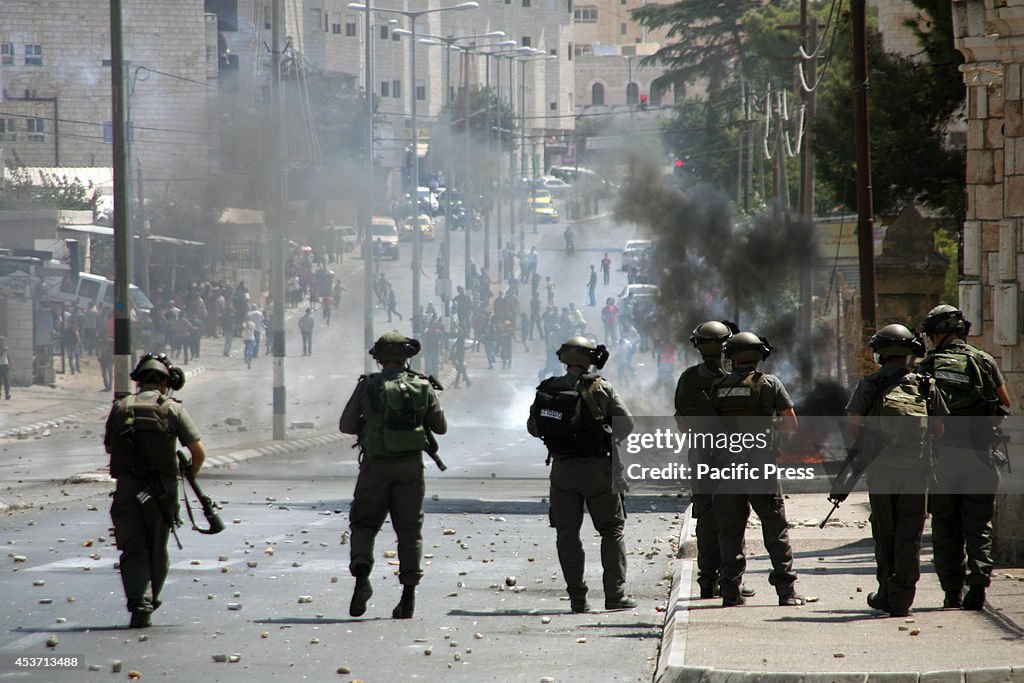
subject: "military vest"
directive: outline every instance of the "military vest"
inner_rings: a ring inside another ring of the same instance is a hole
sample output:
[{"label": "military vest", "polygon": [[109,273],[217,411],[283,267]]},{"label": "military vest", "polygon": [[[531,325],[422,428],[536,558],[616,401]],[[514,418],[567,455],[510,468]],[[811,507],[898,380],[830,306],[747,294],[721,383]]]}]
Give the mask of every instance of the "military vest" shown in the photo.
[{"label": "military vest", "polygon": [[400,372],[392,376],[378,373],[364,377],[370,409],[366,417],[366,425],[360,441],[367,458],[388,457],[421,452],[427,447],[427,441],[424,418],[428,409],[429,384],[426,380],[406,372]]},{"label": "military vest", "polygon": [[942,395],[951,415],[984,416],[994,415],[998,400],[996,393],[995,380],[980,350],[968,344],[952,344],[940,350],[930,352],[920,364],[920,371],[932,376]]},{"label": "military vest", "polygon": [[874,388],[875,396],[865,422],[868,433],[869,441],[866,445],[875,456],[878,462],[897,467],[910,467],[925,464],[930,394],[934,387],[934,382],[930,377],[908,372],[895,376],[885,376],[881,371],[868,376],[868,380]]},{"label": "military vest", "polygon": [[582,375],[574,385],[569,384],[564,377],[555,377],[545,380],[538,386],[535,400],[531,407],[531,412],[538,434],[554,458],[567,457],[601,456],[609,454],[611,446],[610,429],[594,395],[603,379],[598,375]]},{"label": "military vest", "polygon": [[761,401],[761,393],[764,387],[766,375],[760,371],[754,370],[743,375],[735,373],[725,375],[714,380],[711,396],[712,406],[716,414],[723,417],[769,417],[773,414],[765,411]]},{"label": "military vest", "polygon": [[726,376],[725,370],[720,367],[713,367],[702,363],[687,368],[680,377],[677,389],[677,410],[684,416],[697,416],[708,415],[712,409],[711,398],[715,380]]},{"label": "military vest", "polygon": [[176,438],[171,411],[176,401],[155,391],[147,391],[127,396],[119,402],[124,419],[122,425],[113,427],[119,431],[112,435],[110,467],[111,476],[115,478],[128,475],[144,478],[157,471],[162,477],[177,477]]}]

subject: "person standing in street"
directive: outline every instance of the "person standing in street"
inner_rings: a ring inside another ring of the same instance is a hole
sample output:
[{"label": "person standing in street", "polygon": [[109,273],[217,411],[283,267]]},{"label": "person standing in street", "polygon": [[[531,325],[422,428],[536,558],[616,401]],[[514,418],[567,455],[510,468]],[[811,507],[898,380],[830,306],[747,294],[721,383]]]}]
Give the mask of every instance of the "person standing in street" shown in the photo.
[{"label": "person standing in street", "polygon": [[[793,554],[789,539],[784,501],[778,481],[722,480],[712,495],[712,503],[719,534],[719,550],[721,557],[719,584],[723,607],[743,605],[747,600],[741,593],[741,584],[746,565],[744,542],[745,532],[751,508],[760,519],[764,543],[773,565],[768,581],[776,588],[779,606],[798,606],[805,603],[794,587],[797,577],[793,569]],[[732,362],[732,372],[714,381],[711,394],[712,412],[721,418],[744,418],[741,431],[751,434],[763,431],[793,432],[798,426],[792,401],[784,385],[776,376],[758,371],[756,366],[770,355],[771,347],[765,339],[748,332],[739,332],[723,343],[724,356]],[[762,448],[729,455],[733,463],[742,460],[763,471],[765,462],[775,462],[774,449]],[[772,426],[774,417],[781,418],[779,427]]]},{"label": "person standing in street", "polygon": [[[867,595],[867,605],[896,617],[909,615],[920,576],[920,557],[926,514],[926,491],[929,472],[929,430],[937,437],[943,432],[941,419],[930,421],[929,417],[940,418],[948,412],[932,378],[911,372],[910,358],[924,356],[924,342],[903,325],[890,324],[877,331],[869,342],[881,368],[858,382],[846,408],[850,421],[850,442],[855,443],[860,435],[860,456],[871,459],[866,472],[871,512],[870,519],[875,548],[878,590]],[[832,499],[843,502],[847,496],[840,494]]]},{"label": "person standing in street", "polygon": [[339,428],[342,433],[355,434],[360,452],[359,470],[350,511],[350,571],[356,580],[349,610],[351,617],[363,616],[373,592],[369,578],[374,564],[374,540],[389,514],[398,539],[399,580],[403,588],[401,599],[392,612],[392,619],[410,619],[414,614],[415,590],[421,579],[423,504],[425,489],[422,452],[428,448],[430,434],[445,434],[447,423],[431,381],[408,369],[408,360],[420,352],[420,342],[395,332],[383,334],[368,352],[381,366],[381,372],[361,377],[340,418]]},{"label": "person standing in street", "polygon": [[103,445],[110,456],[110,475],[117,481],[110,512],[120,556],[119,568],[132,628],[145,628],[151,624],[151,613],[161,606],[160,595],[169,571],[168,538],[177,517],[177,475],[176,442],[186,447],[191,453],[191,472],[197,476],[207,455],[196,426],[180,401],[171,397],[170,390],[179,391],[185,384],[184,374],[163,355],[145,354],[130,376],[137,384],[137,392],[117,401],[107,416]]},{"label": "person standing in street", "polygon": [[0,383],[3,389],[6,401],[11,398],[10,387],[10,375],[13,370],[13,364],[11,363],[10,352],[7,346],[6,337],[0,336]]},{"label": "person standing in street", "polygon": [[[458,388],[460,384],[460,380],[464,380],[467,388],[473,385],[466,370],[465,359],[465,348],[466,338],[464,333],[460,333],[455,340],[452,345],[450,354],[452,363],[456,370],[456,376],[453,387]],[[493,358],[491,361],[493,366]]]},{"label": "person standing in street", "polygon": [[603,285],[609,285],[610,281],[610,274],[612,262],[607,252],[605,252],[601,261],[601,268],[603,276]]},{"label": "person standing in street", "polygon": [[596,293],[597,279],[598,281],[596,270],[594,265],[590,265],[590,272],[587,285],[588,289],[588,294],[590,302],[590,306],[596,306]]},{"label": "person standing in street", "polygon": [[265,326],[265,319],[263,313],[258,307],[256,303],[250,304],[251,309],[248,314],[248,318],[254,323],[255,344],[253,354],[253,358],[258,357],[258,352],[260,344],[260,340]]},{"label": "person standing in street", "polygon": [[98,343],[96,351],[100,367],[102,380],[104,385],[103,390],[110,391],[113,389],[114,377],[114,364],[113,339],[104,335]]},{"label": "person standing in street", "polygon": [[[589,612],[588,587],[584,577],[585,555],[580,535],[585,506],[601,539],[605,610],[632,609],[637,602],[626,595],[626,556],[624,544],[625,514],[622,497],[614,488],[614,468],[618,465],[612,457],[613,441],[625,438],[633,429],[632,415],[611,385],[598,374],[589,374],[592,366],[600,370],[608,359],[608,350],[581,336],[573,336],[562,345],[557,352],[558,360],[566,366],[566,374],[544,380],[538,387],[527,425],[530,435],[543,439],[551,463],[549,519],[556,530],[556,546],[570,601],[571,612],[578,613]],[[576,419],[562,420],[556,416],[574,414]]]},{"label": "person standing in street", "polygon": [[387,291],[387,306],[388,322],[392,322],[392,315],[397,315],[400,320],[404,320],[403,315],[397,311],[397,302],[395,292],[393,286],[388,282]]},{"label": "person standing in street", "polygon": [[[708,321],[696,326],[689,339],[702,358],[701,362],[685,369],[679,376],[674,395],[674,412],[679,429],[684,432],[689,428],[696,432],[708,431],[706,421],[713,419],[710,397],[715,380],[726,377],[721,358],[724,344],[732,335],[731,323]],[[713,509],[713,496],[718,482],[709,478],[695,478],[692,482],[691,496],[692,516],[696,520],[697,578],[701,599],[720,597],[719,578],[721,559],[719,548],[719,532]],[[695,471],[699,464],[711,464],[713,453],[706,449],[691,448],[688,455],[691,471]],[[756,592],[741,585],[740,596],[751,597]]]},{"label": "person standing in street", "polygon": [[315,321],[312,315],[312,308],[307,308],[303,316],[299,319],[298,324],[302,339],[303,356],[311,356],[312,352],[312,344]]},{"label": "person standing in street", "polygon": [[929,312],[922,326],[932,348],[920,364],[919,371],[934,377],[951,416],[934,458],[932,491],[928,498],[928,510],[932,517],[932,535],[935,569],[945,594],[943,607],[978,611],[983,609],[993,567],[992,550],[995,497],[1000,477],[991,453],[993,433],[1001,415],[1010,415],[1010,398],[999,369],[992,356],[965,341],[972,325],[959,309],[942,303]]},{"label": "person standing in street", "polygon": [[255,354],[256,339],[255,332],[255,323],[247,317],[242,321],[242,338],[244,346],[244,358],[247,368],[251,368],[251,364]]}]

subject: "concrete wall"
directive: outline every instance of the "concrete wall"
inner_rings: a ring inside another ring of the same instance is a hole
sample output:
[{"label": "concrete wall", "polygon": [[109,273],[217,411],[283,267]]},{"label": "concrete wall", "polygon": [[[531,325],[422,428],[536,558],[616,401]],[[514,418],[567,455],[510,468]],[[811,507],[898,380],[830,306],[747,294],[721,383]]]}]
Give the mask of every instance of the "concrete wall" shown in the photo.
[{"label": "concrete wall", "polygon": [[11,385],[26,386],[33,382],[33,360],[34,356],[33,337],[33,309],[34,303],[31,299],[12,297],[0,300],[0,336],[6,337],[10,361],[14,369],[11,375]]}]

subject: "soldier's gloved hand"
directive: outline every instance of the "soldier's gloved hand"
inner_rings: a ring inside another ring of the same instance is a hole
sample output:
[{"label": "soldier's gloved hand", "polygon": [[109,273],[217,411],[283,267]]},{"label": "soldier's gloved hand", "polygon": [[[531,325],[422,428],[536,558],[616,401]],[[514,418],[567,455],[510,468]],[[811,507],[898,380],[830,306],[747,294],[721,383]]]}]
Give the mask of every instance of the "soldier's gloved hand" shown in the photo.
[{"label": "soldier's gloved hand", "polygon": [[848,493],[831,493],[828,498],[828,500],[836,504],[840,504],[844,503],[847,499],[849,495]]}]

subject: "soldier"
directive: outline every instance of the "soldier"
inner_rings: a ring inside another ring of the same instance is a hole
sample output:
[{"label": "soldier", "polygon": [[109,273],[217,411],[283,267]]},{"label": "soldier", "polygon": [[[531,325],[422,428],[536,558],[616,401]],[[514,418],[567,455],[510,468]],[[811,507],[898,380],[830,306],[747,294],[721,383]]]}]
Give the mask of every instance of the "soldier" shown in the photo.
[{"label": "soldier", "polygon": [[357,435],[360,452],[359,473],[350,510],[350,571],[356,580],[349,611],[352,617],[362,616],[373,593],[369,578],[373,565],[374,540],[389,512],[398,540],[399,580],[403,587],[402,597],[392,613],[394,619],[409,619],[414,615],[415,589],[421,579],[423,504],[425,488],[422,455],[433,435],[448,431],[445,417],[429,379],[408,369],[408,359],[420,352],[420,342],[394,331],[382,335],[368,352],[381,366],[382,372],[361,377],[340,418],[340,432]]},{"label": "soldier", "polygon": [[[932,348],[921,363],[920,370],[933,376],[952,417],[949,421],[935,462],[934,493],[929,495],[928,506],[931,514],[935,569],[945,594],[944,607],[983,610],[992,568],[992,523],[999,477],[990,453],[992,430],[997,413],[1009,414],[1010,399],[998,367],[990,355],[964,341],[972,325],[957,308],[942,303],[929,312],[922,326]],[[968,587],[966,595],[962,595],[965,582]]]},{"label": "soldier", "polygon": [[[680,430],[701,426],[700,417],[711,416],[710,394],[715,380],[727,375],[721,364],[722,345],[733,335],[733,323],[708,321],[696,326],[689,339],[702,357],[702,362],[689,367],[681,373],[676,386],[674,402],[676,420]],[[692,515],[696,521],[698,581],[701,599],[707,599],[720,596],[718,583],[721,558],[719,550],[718,531],[711,503],[716,481],[700,479],[694,480],[691,493]],[[706,462],[711,455],[705,451],[691,449],[688,457],[692,472],[700,462]],[[757,593],[753,590],[741,585],[741,595],[749,597]]]},{"label": "soldier", "polygon": [[588,588],[584,578],[585,557],[580,535],[585,504],[595,528],[601,536],[601,556],[606,610],[631,609],[637,602],[625,595],[626,559],[623,537],[625,515],[622,498],[613,488],[612,439],[621,440],[633,430],[633,418],[611,385],[597,374],[588,374],[592,365],[601,370],[608,358],[608,350],[581,336],[573,336],[557,350],[558,360],[566,366],[566,375],[545,380],[539,385],[527,425],[530,434],[543,440],[551,460],[549,518],[557,533],[556,546],[573,613],[589,612]]},{"label": "soldier", "polygon": [[130,628],[145,628],[151,624],[151,613],[161,605],[160,594],[169,571],[168,536],[177,517],[177,481],[176,440],[191,452],[191,468],[194,475],[198,474],[205,459],[205,450],[196,426],[180,401],[170,397],[168,390],[180,390],[185,384],[184,374],[164,355],[146,354],[130,375],[137,384],[137,393],[117,400],[107,418],[104,439],[105,451],[110,454],[110,474],[117,482],[110,511],[120,556],[120,571],[128,609],[131,613]]},{"label": "soldier", "polygon": [[866,430],[861,440],[860,453],[871,460],[867,470],[872,535],[875,543],[878,590],[867,595],[867,605],[896,617],[908,615],[916,593],[916,584],[920,576],[920,556],[926,513],[926,488],[929,471],[928,430],[941,437],[942,420],[928,421],[929,416],[941,417],[948,412],[932,378],[910,371],[910,358],[924,356],[924,342],[903,325],[892,324],[884,327],[871,338],[870,345],[882,368],[859,381],[846,408],[850,421],[851,438],[856,440],[861,428]]},{"label": "soldier", "polygon": [[[720,482],[713,496],[712,504],[719,531],[719,546],[721,555],[720,590],[724,607],[743,605],[746,601],[740,591],[741,581],[746,566],[744,535],[751,507],[760,519],[764,543],[774,566],[768,580],[776,589],[780,606],[796,606],[804,604],[804,599],[795,590],[796,575],[793,569],[792,549],[789,541],[784,502],[778,482],[773,483],[731,479]],[[740,417],[749,419],[743,421],[743,431],[750,433],[773,428],[773,418],[779,416],[781,423],[775,429],[785,432],[796,431],[797,421],[792,402],[784,385],[776,376],[758,371],[757,364],[769,356],[771,347],[766,340],[748,332],[739,332],[726,341],[723,346],[724,355],[732,362],[732,371],[727,375],[715,380],[712,391],[712,409],[716,415],[727,418]],[[774,453],[752,451],[740,455],[748,460],[760,458],[774,462]]]}]

